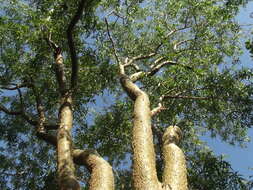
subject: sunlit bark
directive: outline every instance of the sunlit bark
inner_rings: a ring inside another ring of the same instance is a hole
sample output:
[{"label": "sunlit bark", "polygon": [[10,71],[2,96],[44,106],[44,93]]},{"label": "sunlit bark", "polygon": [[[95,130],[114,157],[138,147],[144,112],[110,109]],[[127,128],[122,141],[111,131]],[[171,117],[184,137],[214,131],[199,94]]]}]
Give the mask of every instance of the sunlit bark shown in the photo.
[{"label": "sunlit bark", "polygon": [[181,138],[182,134],[180,129],[176,126],[171,126],[169,127],[168,127],[163,136],[163,149],[164,163],[163,184],[164,188],[166,187],[172,190],[187,190],[187,177],[186,164],[185,157],[183,151],[179,148],[177,144],[178,144]]}]

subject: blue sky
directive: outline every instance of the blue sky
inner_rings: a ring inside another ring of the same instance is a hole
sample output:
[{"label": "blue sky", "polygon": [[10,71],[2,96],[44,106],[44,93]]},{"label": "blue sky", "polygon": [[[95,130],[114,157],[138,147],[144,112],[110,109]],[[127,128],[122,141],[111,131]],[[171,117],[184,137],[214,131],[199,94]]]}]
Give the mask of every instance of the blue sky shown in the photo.
[{"label": "blue sky", "polygon": [[[226,156],[225,159],[231,163],[233,169],[246,177],[253,176],[253,170],[249,168],[253,168],[253,129],[250,129],[248,134],[252,141],[248,143],[246,148],[242,148],[237,146],[233,146],[223,142],[217,137],[218,138],[211,138],[207,136],[202,137],[201,139],[205,141],[210,148],[212,148],[217,155],[221,155],[222,154]],[[250,17],[250,15],[253,11],[253,2],[250,2],[246,7],[242,8],[241,9],[239,14],[237,17],[238,22],[243,25],[245,25],[252,24],[252,26],[242,26],[242,32],[248,35],[249,35],[249,30],[253,31],[253,22],[253,18]],[[245,52],[241,57],[241,63],[245,66],[253,68],[253,60],[250,56],[246,49],[244,52]],[[253,35],[252,33],[252,37],[253,39]]]}]

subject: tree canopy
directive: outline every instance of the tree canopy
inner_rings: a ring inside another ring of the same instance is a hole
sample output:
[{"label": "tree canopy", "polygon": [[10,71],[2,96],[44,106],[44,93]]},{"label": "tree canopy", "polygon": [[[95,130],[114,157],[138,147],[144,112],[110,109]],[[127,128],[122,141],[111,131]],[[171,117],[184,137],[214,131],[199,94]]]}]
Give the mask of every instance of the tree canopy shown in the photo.
[{"label": "tree canopy", "polygon": [[[240,8],[247,1],[229,0],[225,1],[217,0],[186,0],[152,1],[146,0],[132,1],[124,0],[90,1],[58,0],[24,0],[20,1],[10,0],[0,0],[0,76],[1,100],[0,109],[0,146],[1,150],[0,189],[57,189],[55,148],[37,137],[37,126],[40,121],[39,105],[43,106],[45,117],[44,125],[49,135],[55,135],[59,123],[58,112],[61,106],[60,98],[63,88],[59,88],[60,83],[55,74],[58,70],[54,64],[58,46],[60,48],[64,61],[66,81],[66,89],[74,88],[73,131],[72,129],[73,147],[81,149],[94,149],[114,167],[116,189],[131,189],[131,167],[133,154],[131,145],[132,117],[133,104],[121,86],[119,80],[119,62],[127,63],[125,72],[139,87],[149,95],[151,107],[156,113],[152,119],[158,177],[161,178],[163,169],[161,147],[161,136],[168,125],[179,125],[183,133],[182,148],[186,156],[188,173],[189,189],[248,189],[247,180],[232,169],[230,164],[221,157],[215,155],[199,137],[208,133],[213,137],[218,136],[223,140],[232,144],[243,144],[248,141],[247,131],[252,125],[252,94],[253,90],[252,79],[252,70],[243,66],[243,61],[238,60],[241,54],[240,33],[240,26],[234,19]],[[87,168],[77,167],[76,172],[77,178],[85,190],[90,175]],[[84,3],[81,17],[76,19],[81,3]]]}]

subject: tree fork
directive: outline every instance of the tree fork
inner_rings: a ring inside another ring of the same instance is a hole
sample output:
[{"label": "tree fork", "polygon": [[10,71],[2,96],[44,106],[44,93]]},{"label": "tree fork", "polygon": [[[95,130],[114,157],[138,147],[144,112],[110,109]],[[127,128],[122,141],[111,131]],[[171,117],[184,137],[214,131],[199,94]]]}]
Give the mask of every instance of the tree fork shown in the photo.
[{"label": "tree fork", "polygon": [[[85,166],[90,172],[91,176],[89,182],[89,189],[92,190],[114,190],[114,179],[113,170],[110,164],[105,160],[94,150],[87,150],[74,149],[72,152],[73,160],[75,164]],[[44,132],[38,132],[37,135],[40,139],[54,146],[55,147],[57,147],[57,139],[54,135],[48,134]]]}]

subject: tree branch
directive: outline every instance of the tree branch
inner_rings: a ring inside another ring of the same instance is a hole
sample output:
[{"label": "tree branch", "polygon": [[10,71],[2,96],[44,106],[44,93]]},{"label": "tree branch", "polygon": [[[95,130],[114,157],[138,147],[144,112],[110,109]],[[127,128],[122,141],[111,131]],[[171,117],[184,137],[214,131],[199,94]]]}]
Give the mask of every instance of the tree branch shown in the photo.
[{"label": "tree branch", "polygon": [[165,98],[169,98],[174,99],[172,98],[181,99],[185,99],[200,100],[208,100],[213,98],[215,97],[201,97],[191,96],[187,96],[173,95],[165,95],[164,98],[165,100]]},{"label": "tree branch", "polygon": [[[100,189],[107,190],[113,190],[114,188],[114,179],[113,172],[112,168],[109,163],[100,156],[99,155],[95,150],[91,150],[87,149],[87,150],[74,149],[72,152],[73,160],[75,164],[85,166],[90,171],[91,175],[89,182],[89,189],[92,190],[96,190]],[[43,140],[49,144],[54,145],[52,146],[57,147],[57,140],[56,136],[43,132],[37,133],[37,135],[41,140]]]},{"label": "tree branch", "polygon": [[19,88],[29,87],[29,85],[24,83],[25,84],[9,84],[14,86],[15,87],[1,86],[0,87],[1,89],[6,90],[17,90],[18,88],[21,89]]},{"label": "tree branch", "polygon": [[[34,120],[28,115],[24,113],[21,111],[13,111],[9,110],[4,106],[0,104],[0,111],[2,111],[7,114],[9,115],[13,115],[14,116],[19,115],[24,119],[30,124],[34,126],[37,126],[38,125],[38,121]],[[46,124],[44,125],[47,130],[54,130],[58,129],[59,125],[57,124],[44,123]]]},{"label": "tree branch", "polygon": [[176,52],[177,51],[179,46],[187,42],[192,41],[192,39],[190,39],[186,40],[180,41],[174,44],[173,48]]},{"label": "tree branch", "polygon": [[106,17],[105,20],[105,21],[107,29],[107,34],[111,42],[113,50],[114,55],[118,64],[120,64],[120,61],[118,56],[117,53],[115,46],[115,44],[112,37],[110,33],[109,26],[107,19]]},{"label": "tree branch", "polygon": [[162,62],[160,61],[164,60],[164,58],[160,58],[155,61],[154,65],[152,65],[150,71],[146,72],[142,71],[137,72],[131,75],[130,76],[129,78],[134,82],[135,82],[141,78],[145,76],[151,76],[155,75],[159,70],[160,72],[160,69],[167,65],[176,65],[187,68],[188,69],[193,69],[190,67],[182,64],[176,63],[178,62],[167,60]]},{"label": "tree branch", "polygon": [[112,168],[109,163],[102,158],[96,151],[92,150],[84,150],[75,149],[72,153],[74,162],[79,165],[85,165],[89,170],[91,174],[91,176],[89,182],[89,189],[92,190],[113,190],[114,188],[114,179],[113,172]]},{"label": "tree branch", "polygon": [[4,112],[9,115],[21,115],[22,113],[22,111],[13,111],[9,110],[4,106],[0,104],[0,110]]},{"label": "tree branch", "polygon": [[56,77],[59,87],[59,90],[62,96],[63,95],[66,93],[66,89],[67,85],[65,73],[65,67],[63,63],[62,51],[60,47],[51,39],[51,32],[49,31],[48,37],[45,38],[50,47],[54,50],[55,65],[55,69]]},{"label": "tree branch", "polygon": [[87,1],[85,0],[80,0],[80,2],[78,6],[78,8],[75,14],[70,22],[70,23],[67,30],[67,36],[68,44],[70,52],[72,65],[71,82],[71,86],[72,90],[76,86],[78,77],[78,62],[77,55],[73,38],[73,32],[74,28],[79,20],[80,20],[85,7]]},{"label": "tree branch", "polygon": [[160,48],[164,43],[163,41],[167,39],[175,33],[182,30],[189,28],[190,27],[185,26],[184,27],[172,30],[163,38],[162,42],[157,45],[153,51],[145,55],[141,55],[143,54],[134,57],[130,59],[129,63],[131,64],[132,63],[139,60],[148,59],[153,57],[156,56]]}]

